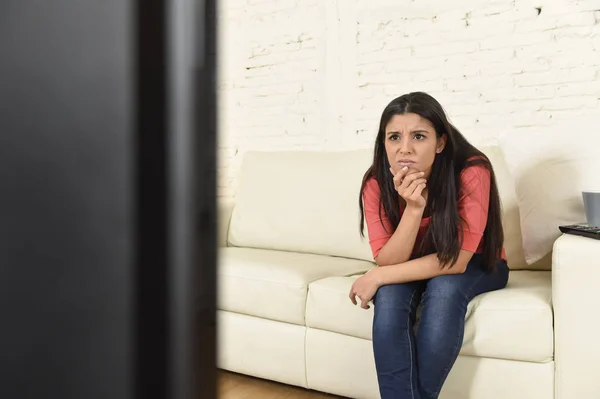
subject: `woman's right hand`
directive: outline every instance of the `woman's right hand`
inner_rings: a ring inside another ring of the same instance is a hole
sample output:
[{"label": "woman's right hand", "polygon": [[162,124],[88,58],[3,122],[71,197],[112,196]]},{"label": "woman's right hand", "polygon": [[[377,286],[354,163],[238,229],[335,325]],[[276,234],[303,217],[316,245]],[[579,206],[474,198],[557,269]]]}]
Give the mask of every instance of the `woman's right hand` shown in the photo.
[{"label": "woman's right hand", "polygon": [[405,200],[407,208],[413,208],[421,210],[425,208],[426,204],[426,199],[422,193],[426,186],[426,179],[423,178],[425,172],[415,171],[408,174],[408,167],[404,167],[395,174],[391,167],[390,170],[393,175],[394,186],[399,195]]}]

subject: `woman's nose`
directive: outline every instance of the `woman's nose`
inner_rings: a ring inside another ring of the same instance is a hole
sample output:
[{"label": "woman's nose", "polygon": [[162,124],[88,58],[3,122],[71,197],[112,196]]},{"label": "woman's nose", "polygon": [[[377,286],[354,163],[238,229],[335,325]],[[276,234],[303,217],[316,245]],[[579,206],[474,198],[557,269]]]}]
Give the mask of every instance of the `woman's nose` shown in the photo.
[{"label": "woman's nose", "polygon": [[410,140],[401,140],[400,145],[400,152],[404,154],[408,154],[412,152],[412,146],[410,142]]}]

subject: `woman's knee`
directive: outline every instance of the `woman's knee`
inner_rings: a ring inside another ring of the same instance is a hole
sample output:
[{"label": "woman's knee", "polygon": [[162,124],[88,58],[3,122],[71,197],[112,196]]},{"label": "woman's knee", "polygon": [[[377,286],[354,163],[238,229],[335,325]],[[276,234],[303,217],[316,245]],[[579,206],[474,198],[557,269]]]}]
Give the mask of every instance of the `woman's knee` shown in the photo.
[{"label": "woman's knee", "polygon": [[423,350],[424,358],[436,357],[435,353],[446,353],[448,350],[452,352],[463,334],[465,318],[469,300],[462,286],[448,276],[440,276],[430,280],[422,298],[421,317],[418,326],[418,334]]},{"label": "woman's knee", "polygon": [[418,300],[417,295],[418,297],[417,288],[412,284],[391,284],[379,287],[374,298],[374,302],[375,312],[393,309],[396,310],[403,310],[410,311],[414,305],[414,301]]},{"label": "woman's knee", "polygon": [[448,307],[466,309],[469,301],[469,287],[465,286],[461,280],[452,275],[445,276],[439,276],[430,280],[424,293],[422,298],[423,306],[432,306],[438,308],[443,308]]},{"label": "woman's knee", "polygon": [[427,298],[435,298],[438,303],[451,306],[460,305],[466,307],[475,296],[491,291],[504,288],[508,280],[509,270],[505,262],[498,262],[496,269],[490,273],[478,268],[473,267],[465,273],[461,274],[437,276],[429,280],[423,296],[424,303]]},{"label": "woman's knee", "polygon": [[416,309],[420,294],[415,286],[411,284],[393,284],[383,286],[379,288],[374,298],[374,315],[373,328],[375,333],[384,333],[389,330],[394,331],[401,327],[410,325],[409,321],[414,318]]}]

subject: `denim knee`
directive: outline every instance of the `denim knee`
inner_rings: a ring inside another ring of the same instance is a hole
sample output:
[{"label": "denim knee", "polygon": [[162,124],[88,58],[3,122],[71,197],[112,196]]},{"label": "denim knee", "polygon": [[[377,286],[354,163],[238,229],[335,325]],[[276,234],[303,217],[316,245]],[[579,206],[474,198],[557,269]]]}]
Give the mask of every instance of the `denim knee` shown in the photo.
[{"label": "denim knee", "polygon": [[438,276],[432,279],[428,282],[427,287],[423,295],[423,302],[427,299],[435,299],[435,301],[441,304],[452,305],[462,304],[466,305],[469,299],[467,289],[469,288],[460,284],[460,280],[453,275],[449,275],[445,276]]},{"label": "denim knee", "polygon": [[382,286],[379,288],[374,297],[375,313],[390,309],[410,311],[414,301],[418,299],[415,287],[410,284],[391,284]]},{"label": "denim knee", "polygon": [[420,294],[415,286],[410,284],[392,284],[380,287],[377,292],[374,298],[374,315],[373,328],[375,335],[379,332],[384,333],[389,329],[397,330],[398,327],[405,327],[410,318],[414,318],[414,311],[419,300]]}]

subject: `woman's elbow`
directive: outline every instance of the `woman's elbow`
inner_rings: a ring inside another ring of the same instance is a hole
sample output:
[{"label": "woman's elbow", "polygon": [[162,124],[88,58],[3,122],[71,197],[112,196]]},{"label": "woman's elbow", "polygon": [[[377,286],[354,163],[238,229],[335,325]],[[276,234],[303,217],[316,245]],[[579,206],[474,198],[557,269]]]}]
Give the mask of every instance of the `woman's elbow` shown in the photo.
[{"label": "woman's elbow", "polygon": [[387,258],[384,256],[376,256],[374,259],[376,265],[380,267],[400,264],[408,261],[410,259],[393,259]]},{"label": "woman's elbow", "polygon": [[386,265],[381,258],[382,257],[376,256],[374,259],[375,264],[379,267],[383,266],[387,266]]},{"label": "woman's elbow", "polygon": [[462,274],[466,272],[467,268],[468,265],[473,255],[473,253],[469,251],[463,250],[461,250],[459,254],[458,258],[456,262],[453,266],[452,268],[456,274]]},{"label": "woman's elbow", "polygon": [[388,266],[392,264],[390,261],[383,256],[378,255],[374,257],[374,261],[378,267]]},{"label": "woman's elbow", "polygon": [[457,274],[462,274],[466,272],[467,268],[467,263],[461,262],[457,262],[457,263],[454,267],[456,275]]}]

